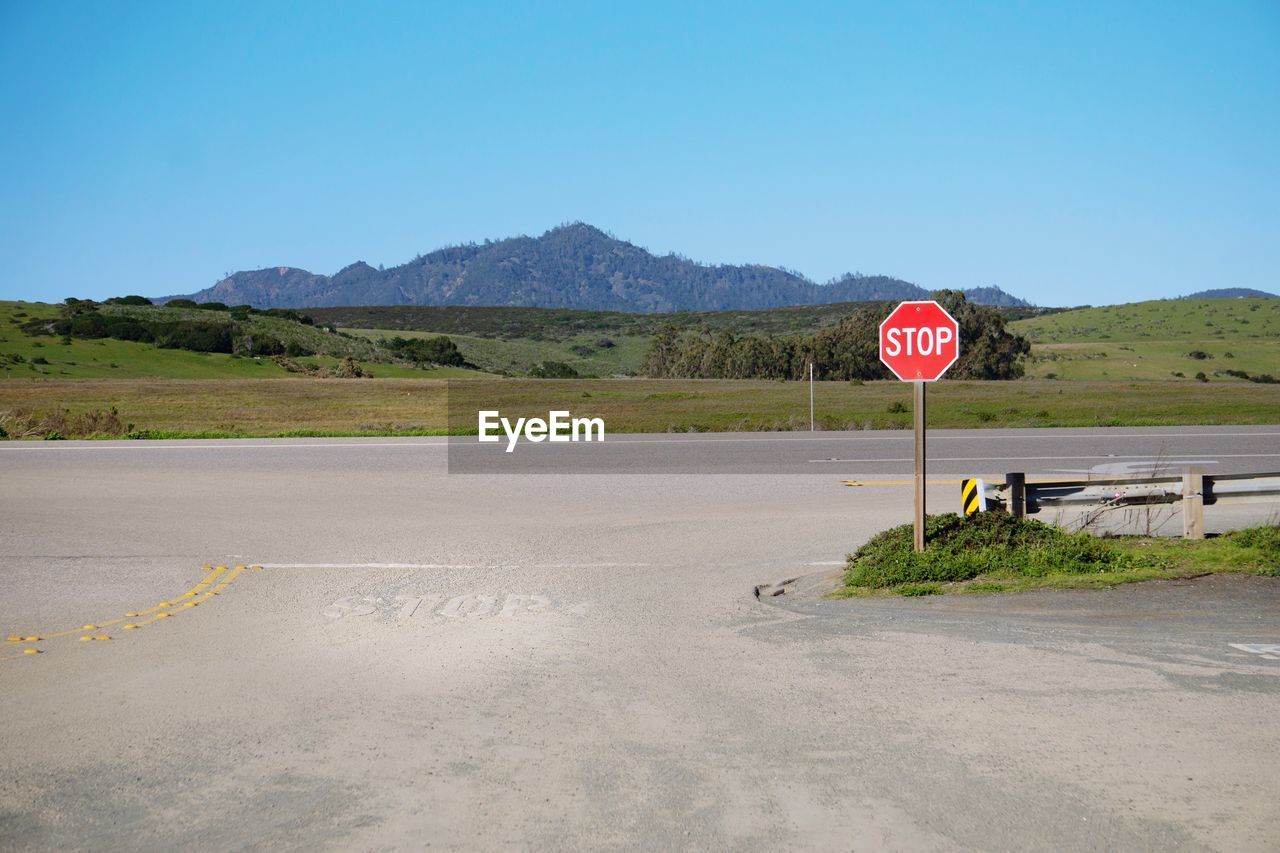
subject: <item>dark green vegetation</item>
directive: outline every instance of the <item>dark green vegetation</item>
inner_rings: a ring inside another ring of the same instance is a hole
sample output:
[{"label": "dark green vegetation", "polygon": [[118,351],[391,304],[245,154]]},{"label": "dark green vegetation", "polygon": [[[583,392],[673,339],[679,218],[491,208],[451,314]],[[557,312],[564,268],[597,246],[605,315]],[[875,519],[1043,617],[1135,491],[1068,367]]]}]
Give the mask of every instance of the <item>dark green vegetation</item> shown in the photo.
[{"label": "dark green vegetation", "polygon": [[1087,532],[1070,532],[1034,520],[1016,519],[1006,513],[988,512],[965,518],[952,514],[926,517],[926,551],[914,553],[910,523],[877,534],[849,557],[843,595],[858,595],[881,589],[908,597],[954,591],[982,594],[1022,590],[1043,586],[1068,587],[1109,586],[1121,583],[1215,572],[1243,572],[1280,577],[1280,527],[1261,526],[1198,542],[1138,537],[1098,538]]},{"label": "dark green vegetation", "polygon": [[[677,328],[665,328],[658,333],[640,371],[647,376],[672,378],[801,379],[806,376],[810,361],[822,379],[853,380],[889,379],[891,374],[879,359],[879,325],[886,315],[884,306],[865,306],[835,325],[805,337],[737,336],[732,332],[681,334]],[[947,373],[953,379],[1015,379],[1023,374],[1022,361],[1031,349],[1026,340],[1006,331],[1004,316],[996,309],[969,303],[961,292],[942,291],[932,295],[956,318],[960,328],[961,357]]]},{"label": "dark green vegetation", "polygon": [[[378,269],[359,261],[328,277],[285,266],[238,273],[191,297],[196,303],[210,300],[259,306],[307,307],[357,305],[400,305],[527,306],[644,312],[735,310],[836,302],[925,298],[925,289],[891,277],[851,274],[821,286],[792,271],[764,265],[704,265],[675,254],[658,256],[588,225],[577,223],[554,228],[538,238],[520,237],[441,249],[394,268]],[[975,300],[1005,305],[1027,304],[990,286],[970,291]]]},{"label": "dark green vegetation", "polygon": [[399,356],[419,365],[430,364],[461,367],[467,364],[455,343],[445,335],[425,338],[406,338],[398,336],[385,340],[382,345]]},{"label": "dark green vegetation", "polygon": [[[458,355],[441,342],[403,353],[368,339],[317,326],[309,317],[287,309],[256,310],[246,306],[156,307],[128,298],[97,303],[74,299],[60,305],[0,302],[0,378],[70,377],[89,378],[164,376],[178,378],[268,378],[291,375],[371,376],[380,377],[415,376],[455,377],[485,375],[457,367]],[[348,360],[363,366],[357,369],[343,365]],[[431,361],[433,354],[444,360]]]}]

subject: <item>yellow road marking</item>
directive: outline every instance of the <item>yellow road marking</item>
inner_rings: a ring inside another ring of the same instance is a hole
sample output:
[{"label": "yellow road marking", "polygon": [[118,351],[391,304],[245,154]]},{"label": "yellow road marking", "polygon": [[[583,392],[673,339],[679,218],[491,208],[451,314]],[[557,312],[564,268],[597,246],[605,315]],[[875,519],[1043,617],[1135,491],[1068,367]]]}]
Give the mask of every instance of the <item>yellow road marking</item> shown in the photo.
[{"label": "yellow road marking", "polygon": [[[122,626],[126,630],[135,630],[171,616],[182,610],[191,609],[228,588],[248,566],[238,566],[229,571],[227,566],[201,567],[206,573],[201,581],[175,599],[163,601],[149,609],[127,613],[125,617],[85,624],[80,628],[39,635],[23,636],[13,635],[6,638],[10,642],[39,642],[83,633],[87,630],[96,630],[112,625],[128,622]],[[24,655],[37,654],[41,651],[35,648],[26,648],[19,654],[1,657],[0,661],[18,659]],[[107,635],[81,635],[79,641],[104,641],[112,639]],[[152,617],[139,621],[128,621],[142,616]]]},{"label": "yellow road marking", "polygon": [[[845,480],[843,484],[849,486],[883,486],[914,485],[914,480],[886,481],[867,481]],[[952,480],[927,480],[926,483],[930,485],[948,485],[961,483],[962,481],[958,479]]]}]

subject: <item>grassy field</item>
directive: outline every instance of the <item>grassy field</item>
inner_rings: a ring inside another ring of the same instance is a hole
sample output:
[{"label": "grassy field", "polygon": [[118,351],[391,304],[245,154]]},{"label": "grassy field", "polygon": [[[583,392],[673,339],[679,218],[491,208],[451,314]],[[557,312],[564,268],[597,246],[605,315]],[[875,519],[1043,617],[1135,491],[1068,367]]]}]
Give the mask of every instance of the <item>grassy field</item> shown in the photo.
[{"label": "grassy field", "polygon": [[[105,410],[116,408],[120,419],[151,435],[225,435],[229,436],[405,434],[432,434],[450,431],[448,412],[466,413],[452,424],[454,433],[475,432],[474,411],[494,407],[508,416],[544,414],[551,408],[566,408],[578,416],[602,416],[610,432],[725,431],[782,430],[808,428],[808,387],[796,382],[692,380],[457,380],[407,379],[347,380],[292,377],[285,379],[108,379],[104,380],[28,379],[0,383],[0,413]],[[930,389],[929,424],[937,428],[1157,425],[1182,424],[1267,424],[1280,422],[1280,386],[1246,384],[1120,383],[1023,381],[1015,382],[943,382]],[[818,383],[817,422],[822,429],[909,429],[912,390],[903,382]]]},{"label": "grassy field", "polygon": [[1243,372],[1251,376],[1270,374],[1280,379],[1280,299],[1216,299],[1212,300],[1166,300],[1078,310],[1017,321],[1009,327],[1033,342],[1033,355],[1027,367],[1028,377],[1076,380],[1145,380],[1178,379],[1192,382],[1200,372],[1211,382],[1245,382],[1244,378],[1227,371]]}]

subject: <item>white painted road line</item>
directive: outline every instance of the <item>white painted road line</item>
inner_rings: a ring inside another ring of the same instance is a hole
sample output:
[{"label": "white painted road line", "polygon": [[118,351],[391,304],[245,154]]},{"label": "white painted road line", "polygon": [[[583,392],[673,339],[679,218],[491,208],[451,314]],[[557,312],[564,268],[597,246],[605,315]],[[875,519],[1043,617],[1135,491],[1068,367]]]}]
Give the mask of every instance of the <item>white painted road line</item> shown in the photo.
[{"label": "white painted road line", "polygon": [[[0,442],[0,451],[72,451],[245,449],[349,448],[363,449],[423,447],[448,447],[449,441],[393,442],[376,442],[240,443],[235,439],[225,439],[217,444],[164,444],[140,441],[123,444],[66,444],[62,442],[26,441]],[[632,444],[727,443],[885,441],[909,442],[913,440],[909,430],[902,430],[903,435],[828,435],[802,436],[791,433],[745,437],[663,438],[635,438],[615,436],[589,446]],[[1152,439],[1262,437],[1280,437],[1280,432],[1213,433],[1076,433],[965,435],[931,435],[930,442],[948,441],[997,440],[1003,442],[1021,440],[1060,440],[1064,438],[1104,438],[1108,440]],[[459,441],[455,440],[455,447],[479,447],[479,442]],[[527,443],[521,447],[548,447],[554,445]]]},{"label": "white painted road line", "polygon": [[1280,644],[1246,644],[1230,643],[1230,647],[1246,652],[1257,655],[1267,660],[1276,660],[1280,661]]},{"label": "white painted road line", "polygon": [[508,563],[469,564],[403,563],[292,563],[288,564],[254,563],[265,569],[361,569],[392,570],[396,569],[423,570],[443,569],[448,570],[494,570],[516,568],[547,569],[552,568],[629,568],[654,566],[659,564],[643,562],[554,563],[529,564],[512,562]]},{"label": "white painted road line", "polygon": [[[1084,456],[1011,456],[989,457],[957,457],[937,456],[931,457],[930,462],[1042,461],[1082,461],[1100,459],[1141,459],[1164,463],[1185,462],[1203,462],[1189,457],[1171,456],[1158,457],[1152,454],[1138,455],[1107,454]],[[809,463],[863,463],[912,462],[914,458],[882,458],[870,459],[848,458],[810,459]],[[1220,458],[1280,458],[1280,453],[1255,453],[1253,454],[1215,454]]]}]

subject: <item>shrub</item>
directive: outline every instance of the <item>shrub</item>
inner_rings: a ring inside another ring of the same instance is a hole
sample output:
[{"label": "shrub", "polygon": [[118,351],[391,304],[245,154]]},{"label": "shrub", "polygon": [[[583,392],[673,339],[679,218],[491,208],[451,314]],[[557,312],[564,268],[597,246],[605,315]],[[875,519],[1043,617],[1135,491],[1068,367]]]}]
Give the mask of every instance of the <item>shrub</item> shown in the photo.
[{"label": "shrub", "polygon": [[[314,325],[314,319],[308,315],[306,315],[292,309],[278,308],[272,308],[257,313],[267,316],[282,318],[306,325]],[[250,313],[254,312],[254,309],[250,309]]]},{"label": "shrub", "polygon": [[537,378],[575,378],[579,375],[576,370],[566,363],[557,361],[545,361],[530,371],[530,376]]},{"label": "shrub", "polygon": [[107,323],[107,336],[115,339],[131,341],[150,342],[154,340],[154,335],[150,329],[140,323],[128,318],[110,318]]},{"label": "shrub", "polygon": [[172,299],[167,302],[164,307],[171,308],[178,308],[195,309],[199,307],[193,300],[187,299]]},{"label": "shrub", "polygon": [[286,345],[284,354],[290,357],[301,357],[312,356],[316,354],[314,351],[296,341],[289,341]]},{"label": "shrub", "polygon": [[1194,377],[1196,381],[1201,382],[1208,382],[1209,380],[1204,372],[1198,372]]},{"label": "shrub", "polygon": [[905,404],[900,401],[895,401],[890,404],[887,410],[889,414],[895,414],[906,413],[908,410]]},{"label": "shrub", "polygon": [[880,532],[848,558],[847,586],[879,588],[911,583],[964,581],[986,574],[998,576],[1041,576],[1057,572],[1082,573],[1116,570],[1133,566],[1140,560],[1086,533],[1069,533],[1051,525],[998,512],[985,512],[965,519],[954,514],[927,516],[925,528],[928,547],[922,554],[913,551],[913,526],[908,524]]},{"label": "shrub", "polygon": [[37,356],[31,360],[31,364],[42,365],[48,365],[49,361],[45,357],[41,356]]},{"label": "shrub", "polygon": [[173,323],[155,323],[150,326],[157,347],[168,349],[183,349],[200,352],[212,352],[229,353],[233,352],[232,328],[228,324],[193,321],[181,321]]},{"label": "shrub", "polygon": [[212,301],[210,302],[199,303],[197,307],[204,310],[223,311],[228,311],[231,309],[227,305],[221,302]]},{"label": "shrub", "polygon": [[153,304],[151,300],[145,297],[138,295],[130,295],[119,297],[113,297],[106,300],[106,304],[132,306],[148,306]]},{"label": "shrub", "polygon": [[275,356],[285,354],[286,348],[282,341],[268,335],[256,334],[242,336],[236,339],[232,351],[240,355],[257,356]]},{"label": "shrub", "polygon": [[85,312],[74,315],[68,322],[68,333],[74,337],[91,338],[99,338],[108,336],[109,330],[109,324],[106,318],[95,312]]},{"label": "shrub", "polygon": [[608,337],[597,340],[595,346],[604,349],[612,348],[616,346],[615,342]]},{"label": "shrub", "polygon": [[359,366],[350,356],[343,358],[339,365],[330,370],[330,375],[336,378],[363,378],[370,375]]},{"label": "shrub", "polygon": [[450,366],[464,366],[466,362],[456,345],[449,337],[442,335],[429,338],[404,338],[397,335],[384,343],[386,347],[393,350],[398,355],[419,365],[426,364],[434,364]]},{"label": "shrub", "polygon": [[941,584],[935,583],[916,583],[912,584],[904,584],[897,587],[896,592],[900,595],[910,597],[919,597],[938,594],[942,594],[943,590]]},{"label": "shrub", "polygon": [[1214,357],[1203,350],[1194,350],[1187,353],[1187,357],[1197,360],[1204,360]]}]

